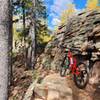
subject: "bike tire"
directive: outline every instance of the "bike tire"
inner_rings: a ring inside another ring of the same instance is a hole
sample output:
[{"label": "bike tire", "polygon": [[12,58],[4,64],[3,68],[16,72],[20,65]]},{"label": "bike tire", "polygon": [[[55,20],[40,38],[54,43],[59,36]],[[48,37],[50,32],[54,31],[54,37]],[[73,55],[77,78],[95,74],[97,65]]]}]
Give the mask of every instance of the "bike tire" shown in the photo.
[{"label": "bike tire", "polygon": [[[75,82],[75,84],[77,87],[81,89],[84,89],[86,86],[89,80],[88,66],[82,62],[81,62],[77,66],[79,68],[80,75],[76,75],[76,74],[74,74],[74,82]],[[83,71],[85,71],[85,74],[86,74],[85,80],[84,80],[84,76],[83,75],[84,74]],[[82,70],[80,67],[83,65],[84,70]],[[83,83],[81,83],[83,81]],[[81,78],[79,79],[79,78]],[[84,81],[83,80],[84,80]]]},{"label": "bike tire", "polygon": [[67,69],[63,67],[61,67],[60,71],[60,75],[61,77],[65,77],[66,75],[66,71]]},{"label": "bike tire", "polygon": [[67,68],[63,67],[65,66],[66,58],[66,56],[65,56],[60,68],[60,75],[61,77],[65,77],[66,75]]}]

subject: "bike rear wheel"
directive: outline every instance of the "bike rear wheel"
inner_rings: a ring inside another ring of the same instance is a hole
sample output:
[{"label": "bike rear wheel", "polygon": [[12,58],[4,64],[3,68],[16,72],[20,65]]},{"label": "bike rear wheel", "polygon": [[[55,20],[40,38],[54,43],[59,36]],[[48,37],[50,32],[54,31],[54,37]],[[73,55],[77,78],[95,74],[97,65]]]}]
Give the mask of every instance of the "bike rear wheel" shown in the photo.
[{"label": "bike rear wheel", "polygon": [[81,62],[81,64],[80,62],[77,66],[80,73],[79,75],[74,74],[74,81],[77,87],[81,89],[85,88],[88,82],[89,78],[88,68],[87,65]]}]

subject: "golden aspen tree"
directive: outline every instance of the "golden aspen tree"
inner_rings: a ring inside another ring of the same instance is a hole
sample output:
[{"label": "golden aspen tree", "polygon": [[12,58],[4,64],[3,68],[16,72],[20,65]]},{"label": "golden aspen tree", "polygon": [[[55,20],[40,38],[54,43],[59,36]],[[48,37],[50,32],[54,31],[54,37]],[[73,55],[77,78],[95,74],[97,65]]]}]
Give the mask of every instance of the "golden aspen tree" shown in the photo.
[{"label": "golden aspen tree", "polygon": [[87,3],[87,9],[90,10],[97,9],[98,7],[99,0],[88,0]]},{"label": "golden aspen tree", "polygon": [[61,17],[61,24],[65,24],[67,20],[69,17],[70,16],[75,12],[75,8],[74,4],[70,4],[66,7],[68,8],[62,12]]}]

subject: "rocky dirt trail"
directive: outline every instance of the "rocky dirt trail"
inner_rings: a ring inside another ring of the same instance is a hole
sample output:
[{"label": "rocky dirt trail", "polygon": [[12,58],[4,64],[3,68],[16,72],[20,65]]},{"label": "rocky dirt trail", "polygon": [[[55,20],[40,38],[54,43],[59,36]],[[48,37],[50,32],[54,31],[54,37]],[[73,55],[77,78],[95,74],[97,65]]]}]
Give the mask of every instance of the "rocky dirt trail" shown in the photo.
[{"label": "rocky dirt trail", "polygon": [[[44,78],[43,82],[44,84],[37,85],[35,88],[35,93],[37,94],[35,100],[100,100],[100,90],[99,88],[96,90],[97,89],[92,86],[88,84],[85,89],[80,89],[77,87],[76,86],[73,81],[71,76],[62,77],[61,78],[59,74],[52,74],[54,75],[50,75],[45,78]],[[45,94],[44,90],[46,86],[47,90],[47,93]],[[44,93],[46,96],[43,96],[43,91]],[[58,88],[57,89],[58,85],[58,83],[60,87]],[[64,81],[65,83],[65,84],[63,83]],[[63,99],[62,97],[63,94]],[[33,98],[32,100],[34,100]],[[52,84],[53,83],[55,84]],[[40,97],[42,98],[39,98]]]},{"label": "rocky dirt trail", "polygon": [[[100,100],[100,88],[89,84],[87,86],[85,89],[81,89],[77,88],[75,84],[72,79],[72,77],[73,76],[69,75],[65,77],[60,77],[59,72],[55,72],[51,70],[50,71],[48,70],[49,71],[43,70],[38,70],[41,71],[40,78],[38,82],[34,85],[32,82],[32,76],[33,74],[31,70],[26,70],[24,66],[16,66],[14,70],[14,84],[11,88],[11,92],[10,95],[9,100],[26,100],[22,98],[26,97],[25,96],[25,92],[26,93],[30,85],[33,84],[33,85],[31,86],[34,87],[34,92],[32,91],[33,97],[31,94],[31,99],[25,99],[28,100]],[[32,88],[29,90],[28,94],[30,95],[31,91],[30,91]],[[99,67],[99,62],[98,65]],[[96,68],[95,65],[94,67]],[[97,71],[96,72],[97,74]]]},{"label": "rocky dirt trail", "polygon": [[73,92],[73,100],[100,100],[100,89],[98,86],[97,88],[92,86],[93,85],[88,84],[85,89],[81,89],[77,88],[72,80],[68,80],[69,82],[69,84]]},{"label": "rocky dirt trail", "polygon": [[[93,90],[89,91],[87,91],[87,89],[88,85],[85,89],[80,89],[77,87],[76,86],[73,81],[72,79],[68,80],[69,84],[69,85],[71,88],[73,92],[73,100],[93,100],[92,97],[93,99],[92,94]],[[89,87],[89,89],[90,89],[90,88]],[[95,98],[95,100],[96,100],[96,99]]]}]

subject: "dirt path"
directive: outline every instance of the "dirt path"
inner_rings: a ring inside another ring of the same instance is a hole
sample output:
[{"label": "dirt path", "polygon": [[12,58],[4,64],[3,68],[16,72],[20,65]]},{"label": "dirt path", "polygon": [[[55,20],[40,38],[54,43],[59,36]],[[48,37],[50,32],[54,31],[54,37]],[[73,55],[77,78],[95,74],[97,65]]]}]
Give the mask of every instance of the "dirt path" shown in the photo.
[{"label": "dirt path", "polygon": [[92,88],[94,87],[88,84],[85,89],[81,89],[77,88],[72,79],[71,78],[70,76],[70,80],[69,77],[65,77],[67,78],[69,79],[66,79],[69,83],[69,85],[71,88],[73,92],[73,96],[74,100],[100,100],[100,88]]},{"label": "dirt path", "polygon": [[[22,100],[23,97],[32,80],[32,71],[30,70],[27,71],[26,69],[21,66],[20,67],[16,67],[14,71],[14,86],[10,89],[12,89],[11,92],[9,100],[15,100],[13,99]],[[77,88],[73,81],[71,76],[67,76],[66,78],[65,76],[67,83],[68,83],[70,88],[72,89],[73,93],[73,100],[100,100],[100,87],[98,88],[96,88],[88,84],[86,88],[85,89],[81,89]],[[54,74],[53,72],[49,74]],[[57,74],[58,76],[58,73]]]}]

